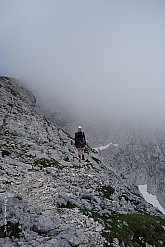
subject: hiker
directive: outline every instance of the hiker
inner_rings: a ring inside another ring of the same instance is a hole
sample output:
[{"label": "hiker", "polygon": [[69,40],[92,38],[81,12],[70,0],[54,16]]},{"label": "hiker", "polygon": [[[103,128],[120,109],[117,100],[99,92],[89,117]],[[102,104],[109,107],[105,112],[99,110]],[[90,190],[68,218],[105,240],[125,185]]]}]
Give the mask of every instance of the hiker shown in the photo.
[{"label": "hiker", "polygon": [[84,160],[84,151],[86,143],[85,137],[85,133],[82,131],[82,127],[80,126],[78,126],[78,130],[75,134],[75,145],[78,150],[78,152],[79,162],[81,159],[81,154],[82,156],[82,160]]}]

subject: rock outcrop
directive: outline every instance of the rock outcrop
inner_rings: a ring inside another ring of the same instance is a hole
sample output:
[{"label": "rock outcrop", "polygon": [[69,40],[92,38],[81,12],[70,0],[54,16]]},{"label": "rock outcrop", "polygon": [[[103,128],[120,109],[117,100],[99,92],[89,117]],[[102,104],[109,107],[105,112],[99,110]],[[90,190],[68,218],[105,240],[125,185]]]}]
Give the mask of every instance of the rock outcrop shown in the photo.
[{"label": "rock outcrop", "polygon": [[[144,201],[136,186],[129,186],[113,169],[110,164],[106,165],[103,161],[100,156],[88,149],[85,155],[85,161],[79,162],[73,142],[72,138],[63,130],[37,112],[35,108],[35,99],[31,92],[24,88],[17,80],[5,77],[0,77],[0,129],[1,133],[0,146],[0,246],[43,247],[69,247],[76,246],[78,247],[125,246],[124,243],[129,244],[150,242],[163,244],[164,225],[165,223],[160,212]],[[141,219],[151,222],[152,217],[152,226],[159,220],[158,228],[154,227],[155,233],[159,229],[161,233],[158,239],[150,239],[139,232],[139,238],[134,238],[135,234],[131,224],[132,216],[137,223]],[[128,241],[126,236],[122,238],[117,229],[124,229],[124,233],[128,228],[129,234]]]}]

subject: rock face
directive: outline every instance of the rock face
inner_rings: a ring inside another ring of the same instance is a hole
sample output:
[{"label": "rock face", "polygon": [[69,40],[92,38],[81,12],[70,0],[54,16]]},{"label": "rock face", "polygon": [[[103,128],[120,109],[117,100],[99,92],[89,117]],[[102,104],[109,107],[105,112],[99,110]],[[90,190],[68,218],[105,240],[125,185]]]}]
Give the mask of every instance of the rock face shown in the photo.
[{"label": "rock face", "polygon": [[[89,247],[114,246],[115,242],[124,246],[120,238],[116,240],[116,236],[113,230],[112,220],[119,215],[135,214],[144,212],[154,217],[154,215],[161,216],[160,212],[145,202],[139,193],[137,187],[129,186],[120,176],[116,174],[110,165],[106,165],[98,155],[94,153],[89,149],[85,156],[86,160],[80,163],[77,158],[77,154],[72,139],[64,130],[59,128],[36,111],[35,106],[35,97],[16,80],[5,77],[0,77],[0,132],[1,130],[0,146],[0,246],[45,247],[72,247],[70,246]],[[112,229],[110,235],[107,236],[108,229]],[[133,239],[133,233],[129,241],[138,241]],[[124,220],[123,226],[128,224]],[[161,236],[158,240],[163,241]]]},{"label": "rock face", "polygon": [[156,195],[159,200],[161,205],[165,208],[165,178],[164,180],[165,174],[165,139],[163,133],[159,134],[160,135],[151,133],[142,136],[134,134],[127,141],[127,143],[123,145],[119,145],[118,147],[110,146],[106,149],[101,151],[102,155],[104,156],[106,161],[110,163],[122,176],[127,182],[137,185],[143,184],[147,184],[148,192]]}]

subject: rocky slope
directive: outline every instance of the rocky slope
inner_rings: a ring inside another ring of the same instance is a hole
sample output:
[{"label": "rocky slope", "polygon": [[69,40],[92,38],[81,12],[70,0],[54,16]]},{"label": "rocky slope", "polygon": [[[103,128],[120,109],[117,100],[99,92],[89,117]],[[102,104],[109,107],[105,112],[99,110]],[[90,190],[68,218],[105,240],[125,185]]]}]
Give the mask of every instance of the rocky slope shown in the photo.
[{"label": "rocky slope", "polygon": [[125,144],[121,144],[117,147],[111,145],[106,149],[101,151],[102,154],[107,162],[110,162],[111,166],[116,168],[125,180],[136,185],[147,184],[148,189],[149,193],[156,195],[161,205],[165,208],[165,178],[164,180],[165,174],[165,144],[164,134],[159,135],[149,133],[149,134],[141,136],[135,134],[130,137]]},{"label": "rocky slope", "polygon": [[142,124],[134,123],[131,125],[130,123],[112,122],[113,118],[111,115],[111,121],[107,119],[97,118],[92,119],[90,118],[82,118],[79,116],[75,116],[71,113],[69,114],[69,108],[67,114],[68,115],[73,118],[66,117],[64,112],[67,108],[63,107],[63,111],[60,112],[60,118],[58,113],[59,109],[58,104],[53,111],[51,107],[49,104],[44,112],[44,107],[41,102],[39,106],[41,112],[51,120],[58,123],[59,126],[65,127],[66,130],[73,135],[74,132],[77,127],[77,123],[81,123],[83,125],[90,144],[96,147],[104,146],[110,143],[118,144],[118,146],[110,145],[100,152],[105,161],[115,169],[117,173],[121,174],[127,183],[136,185],[147,184],[147,188],[148,192],[156,196],[161,206],[165,208],[165,137],[164,126],[147,126]]},{"label": "rocky slope", "polygon": [[[17,246],[26,247],[72,247],[129,246],[163,246],[165,238],[165,221],[162,217],[161,213],[150,205],[146,203],[139,193],[137,187],[129,186],[120,176],[115,173],[110,164],[106,165],[98,155],[88,148],[84,162],[79,163],[77,158],[76,151],[71,137],[61,129],[40,114],[35,111],[35,97],[16,80],[5,77],[0,77],[0,129],[1,133],[0,144],[0,234],[0,246],[13,247]],[[138,223],[143,221],[143,225]]]}]

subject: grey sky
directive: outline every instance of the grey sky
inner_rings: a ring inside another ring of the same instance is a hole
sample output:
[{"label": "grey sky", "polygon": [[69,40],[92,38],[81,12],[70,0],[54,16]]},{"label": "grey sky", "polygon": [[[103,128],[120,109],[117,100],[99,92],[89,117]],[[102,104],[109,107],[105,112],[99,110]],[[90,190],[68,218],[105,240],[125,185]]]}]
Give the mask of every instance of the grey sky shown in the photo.
[{"label": "grey sky", "polygon": [[62,100],[91,112],[102,111],[110,115],[114,110],[117,114],[128,115],[151,120],[156,118],[165,119],[165,96],[165,0],[159,0],[46,0],[0,0],[1,11],[0,20],[0,73],[18,77],[23,75],[28,76],[30,85],[51,98],[61,97]]}]

